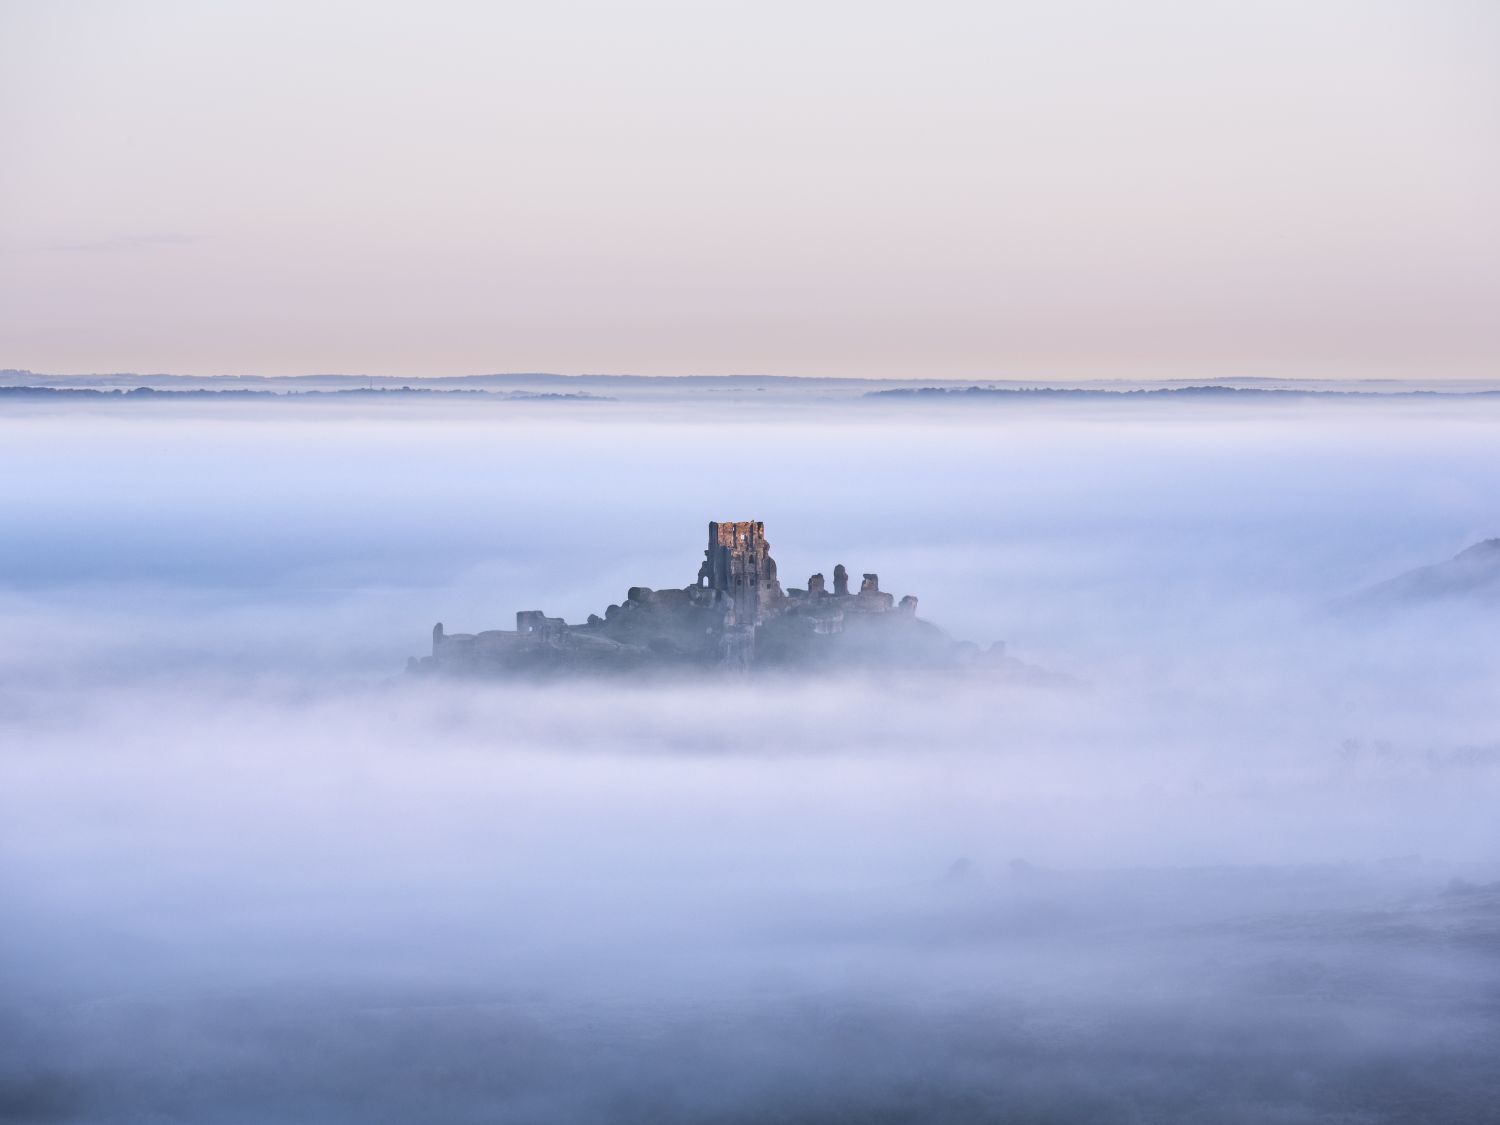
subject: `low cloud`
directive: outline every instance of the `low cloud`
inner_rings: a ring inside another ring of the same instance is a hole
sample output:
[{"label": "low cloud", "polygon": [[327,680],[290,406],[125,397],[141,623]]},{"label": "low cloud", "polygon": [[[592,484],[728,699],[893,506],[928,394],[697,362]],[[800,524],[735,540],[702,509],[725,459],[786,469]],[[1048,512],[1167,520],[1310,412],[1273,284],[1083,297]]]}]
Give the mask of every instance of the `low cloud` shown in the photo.
[{"label": "low cloud", "polygon": [[[1305,1121],[1477,1119],[1491,1102],[1500,883],[1492,827],[1500,780],[1493,629],[1462,612],[1349,620],[1322,611],[1329,598],[1482,538],[1500,482],[1484,427],[1440,410],[1155,413],[1045,409],[979,417],[871,417],[821,403],[737,416],[453,404],[382,416],[357,408],[51,408],[0,420],[0,464],[41,469],[0,505],[11,532],[0,609],[0,995],[0,1120],[1084,1120]],[[439,617],[456,630],[504,625],[519,607],[583,617],[637,585],[691,581],[707,518],[763,517],[785,579],[835,564],[871,570],[960,638],[995,640],[1067,681],[913,677],[480,684],[408,679],[399,670]]]}]

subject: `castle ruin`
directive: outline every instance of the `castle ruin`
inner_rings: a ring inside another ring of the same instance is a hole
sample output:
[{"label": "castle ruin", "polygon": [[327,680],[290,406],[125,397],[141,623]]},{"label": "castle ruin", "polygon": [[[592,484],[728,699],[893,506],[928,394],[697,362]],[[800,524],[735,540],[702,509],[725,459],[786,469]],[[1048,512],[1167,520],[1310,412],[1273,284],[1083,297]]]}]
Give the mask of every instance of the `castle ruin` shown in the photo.
[{"label": "castle ruin", "polygon": [[831,593],[821,572],[810,576],[804,588],[783,589],[760,521],[709,522],[707,546],[694,585],[678,588],[631,587],[624,601],[576,626],[536,609],[516,612],[516,629],[449,635],[441,623],[434,627],[431,655],[411,662],[411,670],[472,673],[562,670],[639,670],[657,668],[716,668],[745,671],[767,667],[838,666],[945,667],[975,658],[980,651],[973,645],[954,642],[935,626],[916,617],[917,599],[909,594],[898,601],[880,589],[878,574],[864,573],[857,592],[851,593],[848,570],[841,564],[834,567]]}]

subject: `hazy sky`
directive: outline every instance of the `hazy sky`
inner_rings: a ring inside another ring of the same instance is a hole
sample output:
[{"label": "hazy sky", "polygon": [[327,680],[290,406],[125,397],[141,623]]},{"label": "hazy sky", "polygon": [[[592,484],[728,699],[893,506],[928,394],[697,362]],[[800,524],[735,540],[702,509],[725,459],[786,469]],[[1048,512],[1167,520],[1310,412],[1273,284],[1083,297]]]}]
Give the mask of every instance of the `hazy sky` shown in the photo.
[{"label": "hazy sky", "polygon": [[1061,3],[702,3],[84,2],[0,0],[0,364],[43,371],[360,372],[409,375],[531,370],[1054,378],[1159,375],[1495,376],[1500,361],[1500,7],[1480,0]]}]

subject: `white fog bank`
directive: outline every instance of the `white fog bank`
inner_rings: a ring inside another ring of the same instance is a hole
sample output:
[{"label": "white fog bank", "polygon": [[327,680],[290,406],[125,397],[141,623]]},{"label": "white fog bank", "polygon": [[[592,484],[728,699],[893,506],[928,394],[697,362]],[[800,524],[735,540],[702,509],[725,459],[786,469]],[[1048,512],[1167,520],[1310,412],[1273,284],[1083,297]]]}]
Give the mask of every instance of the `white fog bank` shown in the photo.
[{"label": "white fog bank", "polygon": [[[1500,719],[1493,605],[1460,603],[1354,616],[1329,610],[1336,598],[1500,533],[1499,404],[876,409],[813,402],[681,411],[669,405],[443,402],[298,410],[274,404],[11,408],[0,422],[0,523],[0,1121],[1484,1121],[1495,1099],[1500,935]],[[1037,682],[974,675],[476,683],[404,676],[439,619],[455,630],[507,626],[519,608],[583,619],[637,586],[690,583],[708,519],[761,519],[787,584],[842,562],[920,600],[921,616],[1057,674]]]}]

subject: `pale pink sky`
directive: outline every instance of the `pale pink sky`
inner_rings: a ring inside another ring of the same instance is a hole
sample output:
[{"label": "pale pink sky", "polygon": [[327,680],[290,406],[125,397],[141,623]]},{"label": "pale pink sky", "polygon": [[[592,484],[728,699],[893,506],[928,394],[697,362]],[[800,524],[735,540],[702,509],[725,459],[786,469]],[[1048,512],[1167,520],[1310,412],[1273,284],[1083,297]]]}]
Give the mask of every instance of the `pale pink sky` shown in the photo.
[{"label": "pale pink sky", "polygon": [[545,3],[0,0],[0,365],[50,372],[369,373],[410,376],[501,371],[808,374],[954,378],[1272,375],[1458,377],[1500,374],[1500,6],[1485,0],[1343,0],[845,3]]}]

